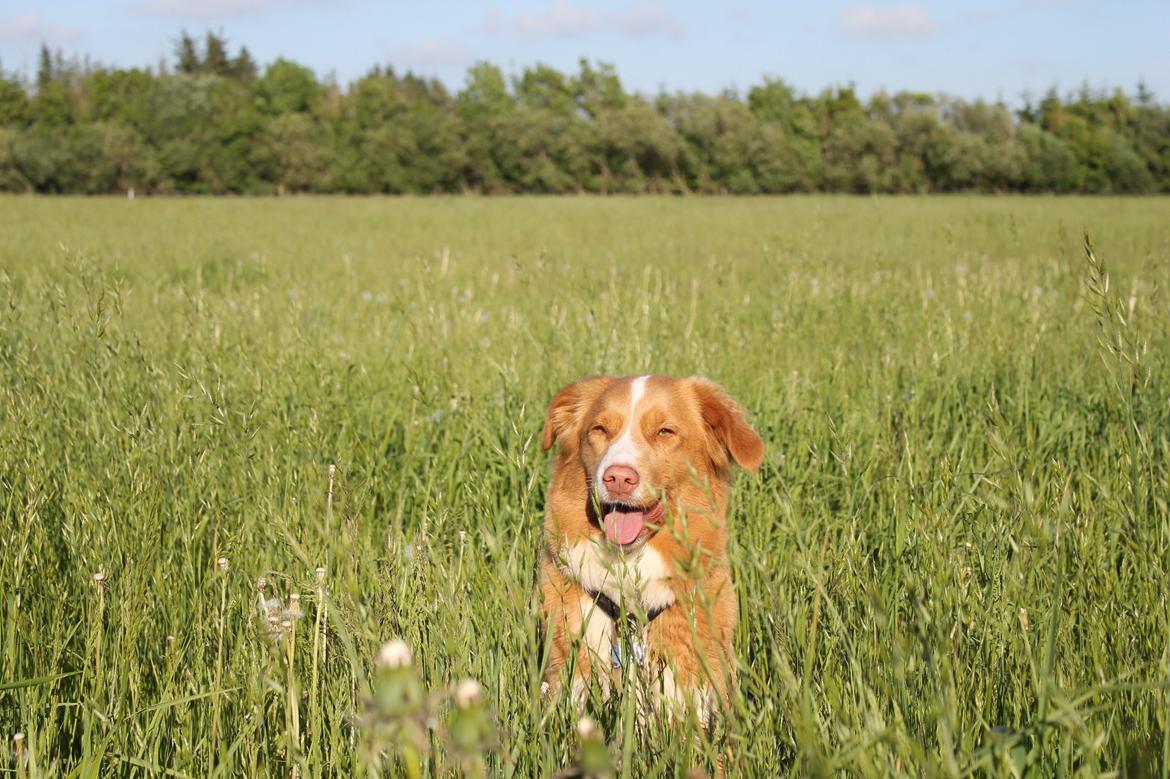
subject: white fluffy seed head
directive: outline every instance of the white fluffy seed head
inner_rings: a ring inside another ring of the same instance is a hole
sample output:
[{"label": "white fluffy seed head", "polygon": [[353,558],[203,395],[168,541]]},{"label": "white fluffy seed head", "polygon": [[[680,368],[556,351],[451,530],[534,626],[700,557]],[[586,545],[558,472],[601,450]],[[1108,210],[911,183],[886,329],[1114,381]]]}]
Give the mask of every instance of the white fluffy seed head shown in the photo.
[{"label": "white fluffy seed head", "polygon": [[98,571],[93,576],[94,583],[101,584],[106,581],[106,575],[102,572]]},{"label": "white fluffy seed head", "polygon": [[409,647],[402,639],[394,639],[382,645],[376,660],[376,665],[381,668],[397,668],[412,664],[412,655]]},{"label": "white fluffy seed head", "polygon": [[219,569],[226,572],[229,568],[229,563],[228,558],[224,557],[219,557],[217,560],[217,565]]},{"label": "white fluffy seed head", "polygon": [[483,698],[483,691],[481,685],[474,679],[466,678],[459,683],[455,691],[455,703],[460,708],[465,708],[480,703]]},{"label": "white fluffy seed head", "polygon": [[327,570],[323,567],[317,567],[315,570],[316,580],[318,584],[323,583],[325,576]]},{"label": "white fluffy seed head", "polygon": [[576,729],[579,736],[583,739],[587,739],[601,736],[600,726],[591,717],[583,716],[577,722]]},{"label": "white fluffy seed head", "polygon": [[257,588],[262,594],[266,588],[267,582],[266,577],[262,576],[257,579]]}]

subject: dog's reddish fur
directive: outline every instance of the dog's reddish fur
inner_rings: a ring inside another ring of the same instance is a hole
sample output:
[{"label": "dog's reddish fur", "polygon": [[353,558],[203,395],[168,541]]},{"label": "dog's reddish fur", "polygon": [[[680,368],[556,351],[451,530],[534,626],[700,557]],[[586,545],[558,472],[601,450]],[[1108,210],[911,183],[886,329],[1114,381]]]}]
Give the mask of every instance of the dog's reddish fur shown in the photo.
[{"label": "dog's reddish fur", "polygon": [[[764,443],[746,421],[743,409],[716,384],[701,378],[676,379],[654,375],[641,379],[635,395],[635,378],[590,377],[564,387],[551,402],[541,444],[545,450],[559,444],[549,491],[546,516],[546,548],[541,573],[544,618],[551,635],[551,655],[545,678],[554,688],[562,682],[564,669],[576,651],[574,678],[577,689],[613,673],[599,650],[582,640],[584,621],[600,618],[588,610],[593,601],[568,558],[578,555],[583,569],[613,552],[597,520],[596,499],[591,493],[592,476],[621,429],[637,449],[638,472],[666,508],[659,527],[637,543],[640,565],[662,574],[657,584],[621,593],[630,611],[644,607],[637,600],[670,604],[646,627],[644,638],[653,671],[670,670],[675,700],[664,701],[671,707],[713,704],[711,692],[724,699],[734,675],[733,636],[738,610],[726,553],[728,534],[726,517],[732,462],[754,472],[763,461]],[[630,427],[631,399],[638,398]],[[623,548],[620,560],[635,554]]]}]

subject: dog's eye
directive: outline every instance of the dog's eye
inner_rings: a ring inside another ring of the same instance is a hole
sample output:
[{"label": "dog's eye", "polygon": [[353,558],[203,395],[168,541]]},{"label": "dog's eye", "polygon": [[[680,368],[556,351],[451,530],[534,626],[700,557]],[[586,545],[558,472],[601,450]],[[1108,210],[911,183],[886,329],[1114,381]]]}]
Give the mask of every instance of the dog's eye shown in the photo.
[{"label": "dog's eye", "polygon": [[661,438],[666,438],[676,435],[675,431],[671,428],[667,427],[662,427],[657,431],[657,435]]},{"label": "dog's eye", "polygon": [[600,424],[595,424],[591,429],[590,433],[597,432],[603,435],[608,435],[606,428]]}]

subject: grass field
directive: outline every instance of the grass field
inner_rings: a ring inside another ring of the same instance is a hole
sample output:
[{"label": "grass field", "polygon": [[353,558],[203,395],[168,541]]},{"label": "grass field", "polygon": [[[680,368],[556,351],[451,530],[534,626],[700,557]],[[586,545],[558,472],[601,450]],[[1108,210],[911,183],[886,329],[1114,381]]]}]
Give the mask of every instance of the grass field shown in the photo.
[{"label": "grass field", "polygon": [[[733,562],[743,616],[737,635],[740,689],[712,744],[633,722],[622,700],[592,707],[625,776],[680,776],[732,742],[732,776],[1166,775],[1170,769],[1170,297],[1170,199],[864,198],[783,199],[410,199],[166,200],[0,199],[0,770],[7,775],[307,776],[356,773],[548,776],[576,760],[576,711],[542,700],[535,578],[548,461],[537,445],[546,403],[558,387],[587,373],[707,374],[747,406],[769,449],[759,475],[738,475],[732,510]],[[433,719],[381,711],[368,692],[391,683],[373,669],[380,645],[395,636],[411,645]],[[450,687],[466,676],[479,680],[498,732],[483,734],[485,763],[453,740]],[[1083,231],[1091,233],[1098,262],[1086,259]]]}]

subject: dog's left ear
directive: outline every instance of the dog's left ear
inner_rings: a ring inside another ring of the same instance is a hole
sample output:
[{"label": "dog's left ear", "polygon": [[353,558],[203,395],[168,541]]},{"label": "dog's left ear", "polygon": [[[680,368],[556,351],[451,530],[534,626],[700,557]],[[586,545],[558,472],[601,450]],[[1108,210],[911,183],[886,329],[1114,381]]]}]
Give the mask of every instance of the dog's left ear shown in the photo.
[{"label": "dog's left ear", "polygon": [[559,441],[563,444],[574,439],[579,420],[602,391],[613,381],[612,377],[602,376],[594,376],[579,380],[562,388],[554,397],[549,407],[541,441],[542,450],[546,451]]},{"label": "dog's left ear", "polygon": [[712,444],[712,460],[721,467],[726,467],[729,457],[744,469],[755,472],[761,464],[764,454],[764,442],[747,421],[743,407],[728,395],[722,387],[704,378],[694,377],[690,381]]}]

